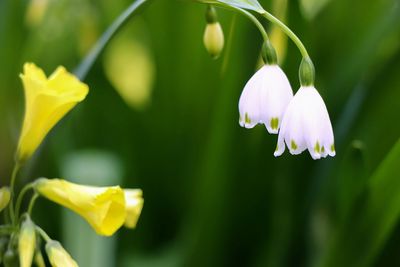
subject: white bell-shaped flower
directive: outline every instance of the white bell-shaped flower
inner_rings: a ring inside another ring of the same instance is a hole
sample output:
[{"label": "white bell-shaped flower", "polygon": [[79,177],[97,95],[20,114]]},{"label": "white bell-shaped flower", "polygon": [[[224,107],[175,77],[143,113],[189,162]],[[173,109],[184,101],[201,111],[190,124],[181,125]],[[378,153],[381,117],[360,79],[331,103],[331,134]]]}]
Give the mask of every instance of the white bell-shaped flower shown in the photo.
[{"label": "white bell-shaped flower", "polygon": [[277,147],[274,156],[280,156],[284,152],[286,144],[291,154],[295,155],[299,154],[308,149],[313,159],[317,159],[324,158],[328,156],[335,156],[334,137],[331,123],[327,109],[323,100],[314,86],[302,86],[293,98],[288,107],[284,116],[279,134]]},{"label": "white bell-shaped flower", "polygon": [[246,85],[241,95],[239,102],[239,109],[240,117],[239,122],[242,127],[248,128],[252,128],[259,123],[265,125],[269,133],[273,134],[277,134],[281,124],[283,116],[287,107],[293,96],[293,92],[288,79],[285,74],[279,66],[275,64],[270,65],[266,64],[261,69],[256,72]]}]

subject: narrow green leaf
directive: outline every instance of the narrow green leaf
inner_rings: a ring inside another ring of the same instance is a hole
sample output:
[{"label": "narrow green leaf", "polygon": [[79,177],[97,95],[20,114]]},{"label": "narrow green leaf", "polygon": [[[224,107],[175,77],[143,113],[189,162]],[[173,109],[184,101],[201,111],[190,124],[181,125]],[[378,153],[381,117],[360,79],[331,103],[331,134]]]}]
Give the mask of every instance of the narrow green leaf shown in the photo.
[{"label": "narrow green leaf", "polygon": [[399,218],[400,212],[400,168],[398,167],[400,163],[400,138],[393,148],[380,165],[377,170],[368,181],[366,188],[363,192],[357,199],[355,204],[342,225],[338,229],[334,239],[329,248],[320,266],[328,267],[333,266],[349,267],[354,266],[362,267],[371,265]]}]

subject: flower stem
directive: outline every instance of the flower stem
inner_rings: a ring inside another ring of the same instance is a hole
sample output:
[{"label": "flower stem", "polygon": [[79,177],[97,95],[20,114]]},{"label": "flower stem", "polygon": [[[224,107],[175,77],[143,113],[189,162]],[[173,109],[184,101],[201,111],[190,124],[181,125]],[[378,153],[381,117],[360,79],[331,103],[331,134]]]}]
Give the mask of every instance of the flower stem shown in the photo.
[{"label": "flower stem", "polygon": [[36,225],[36,231],[41,235],[43,239],[47,242],[51,241],[51,239],[44,230],[40,227]]},{"label": "flower stem", "polygon": [[26,184],[19,194],[16,203],[15,216],[17,220],[19,217],[21,204],[24,196],[29,190],[33,188],[33,183]]},{"label": "flower stem", "polygon": [[213,4],[213,5],[222,7],[228,9],[232,10],[237,11],[248,18],[249,19],[253,22],[260,32],[265,42],[268,42],[269,40],[268,34],[263,26],[256,17],[249,12],[241,8],[234,6],[233,6],[218,2],[218,3]]},{"label": "flower stem", "polygon": [[16,177],[20,168],[20,164],[19,163],[15,163],[12,173],[11,179],[10,182],[10,186],[11,198],[9,204],[9,212],[12,224],[14,225],[14,224],[16,220],[14,210],[14,196]]},{"label": "flower stem", "polygon": [[124,11],[121,14],[109,27],[103,34],[91,50],[75,70],[74,73],[80,80],[84,80],[89,71],[92,67],[96,60],[102,52],[106,46],[115,35],[130,18],[137,13],[138,9],[146,3],[152,0],[136,0]]},{"label": "flower stem", "polygon": [[39,194],[35,192],[30,201],[28,208],[28,214],[31,215],[33,207],[37,198],[39,197]]},{"label": "flower stem", "polygon": [[288,27],[281,21],[268,12],[264,10],[265,11],[260,12],[261,15],[271,22],[279,26],[285,33],[296,45],[300,51],[304,59],[305,58],[309,58],[309,55],[305,47],[301,41],[292,30]]}]

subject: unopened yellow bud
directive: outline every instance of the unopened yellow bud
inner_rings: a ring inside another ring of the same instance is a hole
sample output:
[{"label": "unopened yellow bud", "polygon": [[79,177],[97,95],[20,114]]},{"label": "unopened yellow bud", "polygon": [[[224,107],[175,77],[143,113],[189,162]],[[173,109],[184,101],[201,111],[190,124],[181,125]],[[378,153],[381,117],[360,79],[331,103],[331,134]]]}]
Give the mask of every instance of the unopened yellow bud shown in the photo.
[{"label": "unopened yellow bud", "polygon": [[67,252],[58,241],[57,241],[52,240],[48,241],[45,247],[47,255],[52,266],[55,267],[78,267],[78,265]]},{"label": "unopened yellow bud", "polygon": [[212,58],[215,59],[219,57],[223,49],[224,45],[224,36],[222,28],[218,21],[213,23],[208,23],[205,30],[203,38],[203,41],[206,49]]},{"label": "unopened yellow bud", "polygon": [[124,192],[125,196],[126,210],[127,214],[124,225],[128,228],[135,228],[138,220],[140,216],[143,206],[144,201],[142,195],[142,190],[138,189],[125,189]]},{"label": "unopened yellow bud", "polygon": [[34,261],[37,267],[46,267],[44,259],[42,253],[41,254],[40,250],[37,250],[34,257]]},{"label": "unopened yellow bud", "polygon": [[1,188],[0,189],[0,212],[7,206],[10,200],[10,195],[11,197],[10,191],[8,187],[3,187]]},{"label": "unopened yellow bud", "polygon": [[107,236],[114,234],[124,223],[126,216],[124,192],[119,186],[107,187],[100,187],[88,186],[71,183],[67,181],[59,179],[50,179],[40,178],[35,184],[36,191],[41,195],[77,213],[81,216],[93,227],[97,234]]},{"label": "unopened yellow bud", "polygon": [[21,227],[18,244],[19,255],[20,265],[22,267],[30,267],[32,264],[33,256],[35,251],[36,239],[35,226],[34,224],[29,217],[27,217],[22,224]]}]

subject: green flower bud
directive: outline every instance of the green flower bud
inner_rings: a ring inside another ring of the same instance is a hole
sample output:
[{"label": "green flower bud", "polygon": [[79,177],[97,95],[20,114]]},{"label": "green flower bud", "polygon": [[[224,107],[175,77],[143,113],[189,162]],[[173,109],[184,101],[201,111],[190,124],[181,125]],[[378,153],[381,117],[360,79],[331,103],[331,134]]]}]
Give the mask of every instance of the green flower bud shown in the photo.
[{"label": "green flower bud", "polygon": [[277,55],[275,50],[270,41],[268,41],[264,43],[262,49],[262,56],[265,64],[272,65],[276,65],[277,63]]},{"label": "green flower bud", "polygon": [[18,255],[14,249],[13,248],[9,248],[6,252],[3,257],[3,261],[4,267],[12,267],[19,266]]},{"label": "green flower bud", "polygon": [[10,200],[11,195],[10,191],[8,187],[4,187],[0,188],[0,212],[7,206]]},{"label": "green flower bud", "polygon": [[32,264],[32,262],[35,250],[36,240],[35,225],[31,220],[28,215],[25,220],[23,222],[21,226],[21,230],[20,232],[18,245],[20,264],[21,267],[30,267]]},{"label": "green flower bud", "polygon": [[313,63],[309,57],[305,57],[307,58],[303,58],[299,70],[299,75],[300,83],[302,87],[312,86],[314,85],[315,75],[315,69]]},{"label": "green flower bud", "polygon": [[215,59],[219,57],[223,49],[224,45],[224,36],[223,31],[221,25],[217,22],[213,22],[215,23],[211,23],[207,24],[204,34],[203,39],[204,45],[206,49],[212,58]]},{"label": "green flower bud", "polygon": [[9,240],[9,238],[7,237],[0,237],[0,265],[3,261],[3,257],[5,252],[6,251]]}]

